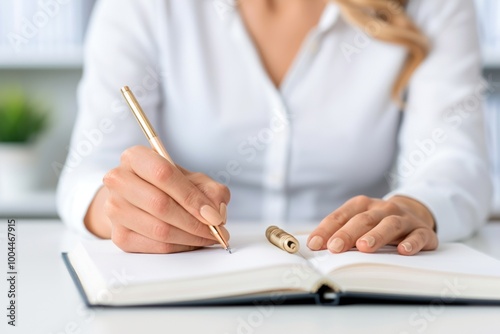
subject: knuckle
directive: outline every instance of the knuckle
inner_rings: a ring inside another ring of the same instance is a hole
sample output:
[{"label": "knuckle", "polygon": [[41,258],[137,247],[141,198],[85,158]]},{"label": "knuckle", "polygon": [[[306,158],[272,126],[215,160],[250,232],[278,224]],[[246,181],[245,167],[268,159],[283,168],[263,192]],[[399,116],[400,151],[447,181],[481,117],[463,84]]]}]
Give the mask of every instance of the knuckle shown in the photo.
[{"label": "knuckle", "polygon": [[355,196],[352,200],[354,204],[357,204],[363,206],[363,205],[367,205],[371,200],[372,199],[365,195],[357,195],[359,196]]},{"label": "knuckle", "polygon": [[337,211],[332,212],[328,217],[329,222],[334,224],[335,225],[339,226],[343,226],[347,220],[347,215],[342,211],[337,210]]},{"label": "knuckle", "polygon": [[216,199],[217,195],[217,192],[215,186],[215,182],[208,182],[210,183],[205,183],[197,185],[197,186],[200,190],[206,196],[211,199]]},{"label": "knuckle", "polygon": [[149,149],[143,146],[139,145],[133,145],[135,146],[131,146],[127,151],[129,151],[132,157],[136,157],[138,155],[143,153],[147,150],[149,150]]},{"label": "knuckle", "polygon": [[166,215],[170,212],[172,203],[169,197],[165,195],[155,195],[150,197],[149,206],[150,212],[157,216],[162,217]]},{"label": "knuckle", "polygon": [[161,183],[165,183],[169,181],[172,177],[174,174],[175,170],[174,166],[169,163],[165,161],[165,162],[158,164],[154,169],[154,179]]},{"label": "knuckle", "polygon": [[169,240],[169,239],[171,232],[171,226],[165,223],[158,223],[154,225],[153,230],[153,236],[156,240],[165,241]]},{"label": "knuckle", "polygon": [[131,147],[124,150],[120,156],[120,160],[121,164],[128,165],[135,159],[143,153],[144,147],[139,145],[136,145]]},{"label": "knuckle", "polygon": [[424,244],[428,238],[427,239],[427,235],[426,230],[422,229],[417,229],[415,232],[415,236],[419,243],[420,243]]},{"label": "knuckle", "polygon": [[393,231],[398,232],[402,231],[404,227],[403,221],[402,221],[401,217],[393,215],[386,217],[387,223],[388,221],[389,226]]},{"label": "knuckle", "polygon": [[129,148],[125,150],[124,150],[120,156],[120,163],[124,165],[125,165],[129,164],[132,158],[133,152],[133,148]]},{"label": "knuckle", "polygon": [[394,203],[389,201],[385,201],[383,205],[382,204],[382,209],[387,212],[393,213],[401,211],[398,205]]},{"label": "knuckle", "polygon": [[105,174],[103,178],[103,183],[106,187],[110,188],[115,187],[120,183],[120,172],[118,168],[113,168],[115,169],[112,169]]},{"label": "knuckle", "polygon": [[357,223],[363,226],[369,227],[373,227],[374,226],[378,223],[373,215],[369,212],[364,212],[359,214],[355,217],[357,218],[356,221]]},{"label": "knuckle", "polygon": [[224,194],[228,194],[229,192],[229,188],[225,185],[220,183],[214,182],[215,184],[216,189],[218,193]]},{"label": "knuckle", "polygon": [[204,192],[206,196],[213,200],[215,200],[216,203],[224,201],[228,201],[230,196],[229,194],[229,190],[226,186],[221,184],[214,181],[212,181],[204,188]]},{"label": "knuckle", "polygon": [[218,183],[217,182],[218,188],[218,192],[221,196],[223,201],[228,202],[229,202],[231,197],[229,188],[225,185]]},{"label": "knuckle", "polygon": [[184,198],[182,202],[183,207],[186,208],[194,208],[199,206],[195,205],[198,203],[199,194],[198,193],[195,189],[190,189],[187,194]]},{"label": "knuckle", "polygon": [[208,178],[205,174],[198,172],[193,172],[189,174],[189,178],[194,180],[197,181],[202,181]]}]

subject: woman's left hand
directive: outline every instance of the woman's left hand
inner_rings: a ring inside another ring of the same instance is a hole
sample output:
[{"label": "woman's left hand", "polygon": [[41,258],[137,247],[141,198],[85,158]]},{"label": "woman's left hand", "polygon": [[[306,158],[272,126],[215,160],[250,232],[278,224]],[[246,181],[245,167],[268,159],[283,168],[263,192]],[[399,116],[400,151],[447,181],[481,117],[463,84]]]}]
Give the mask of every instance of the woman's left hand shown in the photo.
[{"label": "woman's left hand", "polygon": [[364,196],[358,196],[349,200],[336,210],[326,217],[310,235],[307,242],[308,247],[312,250],[328,249],[333,253],[345,252],[355,246],[361,252],[374,252],[381,247],[388,244],[397,245],[398,252],[403,255],[413,255],[422,250],[433,250],[437,248],[438,242],[434,219],[428,208],[416,200],[402,196],[395,196],[387,200],[371,198]]}]

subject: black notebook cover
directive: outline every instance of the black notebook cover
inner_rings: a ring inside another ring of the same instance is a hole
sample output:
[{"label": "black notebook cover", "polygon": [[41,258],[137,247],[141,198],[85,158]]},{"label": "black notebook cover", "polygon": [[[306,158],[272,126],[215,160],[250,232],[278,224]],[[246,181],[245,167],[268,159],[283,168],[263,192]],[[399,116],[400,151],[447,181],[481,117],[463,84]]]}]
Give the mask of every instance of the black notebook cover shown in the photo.
[{"label": "black notebook cover", "polygon": [[135,308],[136,307],[171,307],[233,306],[272,305],[320,305],[331,306],[361,304],[388,304],[395,305],[399,304],[412,305],[424,305],[428,304],[439,305],[485,305],[500,306],[500,300],[462,299],[464,298],[449,299],[451,298],[443,299],[438,296],[422,296],[400,295],[393,295],[369,293],[350,293],[346,292],[334,293],[327,287],[320,288],[317,293],[308,293],[288,295],[282,295],[278,298],[274,298],[270,295],[248,296],[241,296],[203,300],[169,303],[121,306],[109,305],[96,305],[90,303],[84,290],[81,282],[70,261],[67,253],[62,253],[63,260],[67,268],[70,275],[87,307]]}]

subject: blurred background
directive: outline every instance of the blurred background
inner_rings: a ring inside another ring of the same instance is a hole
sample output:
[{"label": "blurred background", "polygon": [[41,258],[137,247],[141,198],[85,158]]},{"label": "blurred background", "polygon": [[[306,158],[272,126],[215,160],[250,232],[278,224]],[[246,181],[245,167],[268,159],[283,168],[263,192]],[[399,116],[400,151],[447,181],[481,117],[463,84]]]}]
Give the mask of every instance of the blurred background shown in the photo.
[{"label": "blurred background", "polygon": [[[55,188],[68,151],[69,140],[76,113],[76,90],[82,71],[82,49],[85,33],[95,0],[1,0],[0,5],[0,217],[48,217],[57,217],[55,202]],[[488,139],[496,190],[494,216],[500,216],[500,0],[476,0],[480,35],[483,52],[483,73],[488,82],[493,83],[485,98]]]}]

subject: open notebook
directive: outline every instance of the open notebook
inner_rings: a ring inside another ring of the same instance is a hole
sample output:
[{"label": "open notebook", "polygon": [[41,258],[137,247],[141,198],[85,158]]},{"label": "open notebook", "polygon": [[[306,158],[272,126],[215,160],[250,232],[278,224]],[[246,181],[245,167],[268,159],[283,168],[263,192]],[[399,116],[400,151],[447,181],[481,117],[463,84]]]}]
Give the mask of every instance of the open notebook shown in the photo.
[{"label": "open notebook", "polygon": [[88,306],[126,306],[184,304],[193,305],[247,303],[269,300],[277,304],[287,302],[333,304],[339,304],[360,301],[378,301],[464,303],[500,303],[500,261],[476,251],[462,244],[442,244],[437,251],[425,252],[409,257],[398,255],[394,247],[386,247],[374,254],[366,254],[354,250],[341,254],[331,254],[327,251],[312,252],[306,248],[306,236],[298,236],[302,248],[298,254],[289,254],[272,245],[263,236],[232,244],[235,252],[231,255],[218,247],[201,249],[194,252],[162,255],[124,253],[110,241],[82,241],[70,252],[63,255],[69,269]]}]

